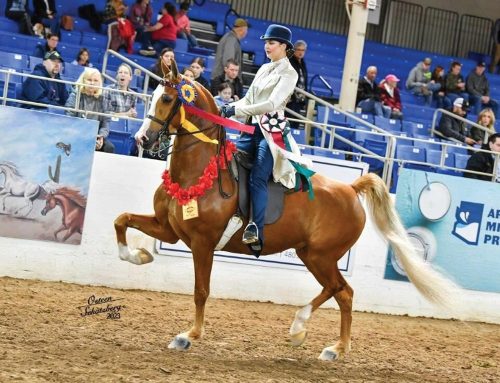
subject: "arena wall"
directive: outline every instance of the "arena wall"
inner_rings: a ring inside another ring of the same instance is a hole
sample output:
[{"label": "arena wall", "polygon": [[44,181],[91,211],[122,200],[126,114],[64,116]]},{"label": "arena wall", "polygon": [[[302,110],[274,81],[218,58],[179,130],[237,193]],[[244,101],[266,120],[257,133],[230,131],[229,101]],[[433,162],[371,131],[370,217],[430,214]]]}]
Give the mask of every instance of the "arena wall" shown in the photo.
[{"label": "arena wall", "polygon": [[[0,237],[0,276],[70,282],[89,285],[99,285],[127,289],[144,289],[191,294],[193,289],[193,267],[190,259],[181,257],[158,255],[152,264],[138,266],[121,261],[118,257],[113,222],[116,216],[125,211],[146,214],[152,212],[152,198],[164,166],[164,162],[100,153],[96,152],[94,161],[87,208],[84,234],[81,246]],[[369,221],[363,234],[356,246],[352,275],[345,277],[355,290],[354,309],[382,313],[449,318],[457,315],[432,306],[422,298],[410,283],[386,280],[383,276],[387,257],[387,246]],[[309,272],[302,271],[240,264],[216,261],[212,273],[211,297],[269,301],[281,304],[304,305],[322,290]],[[464,306],[470,308],[467,319],[500,323],[500,300],[498,294],[465,290],[459,299]],[[135,231],[132,235],[137,243],[142,237]],[[338,307],[331,299],[325,307]],[[152,241],[148,241],[149,247],[153,247]]]}]

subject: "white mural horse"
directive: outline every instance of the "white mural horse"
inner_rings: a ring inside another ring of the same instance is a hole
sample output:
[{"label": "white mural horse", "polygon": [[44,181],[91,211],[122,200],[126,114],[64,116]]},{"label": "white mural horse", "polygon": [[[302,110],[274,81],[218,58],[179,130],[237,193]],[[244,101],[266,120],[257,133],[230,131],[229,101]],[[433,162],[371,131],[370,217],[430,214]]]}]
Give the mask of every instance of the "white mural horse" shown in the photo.
[{"label": "white mural horse", "polygon": [[[30,213],[33,208],[33,200],[40,197],[43,191],[40,185],[29,181],[23,178],[14,163],[7,161],[0,161],[0,175],[3,174],[4,182],[3,186],[0,190],[0,213],[7,214],[11,214],[18,216],[26,217]],[[9,197],[15,197],[20,202],[18,203],[6,204],[6,201],[9,201]]]}]

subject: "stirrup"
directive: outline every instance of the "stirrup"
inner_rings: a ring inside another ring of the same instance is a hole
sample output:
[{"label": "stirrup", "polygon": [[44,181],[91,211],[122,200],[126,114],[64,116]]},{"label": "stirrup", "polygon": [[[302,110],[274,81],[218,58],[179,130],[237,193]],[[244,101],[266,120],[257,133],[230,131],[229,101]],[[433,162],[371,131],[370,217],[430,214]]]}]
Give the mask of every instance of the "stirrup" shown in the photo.
[{"label": "stirrup", "polygon": [[250,222],[246,227],[243,234],[242,241],[245,244],[253,244],[259,241],[258,230],[258,228],[254,222]]}]

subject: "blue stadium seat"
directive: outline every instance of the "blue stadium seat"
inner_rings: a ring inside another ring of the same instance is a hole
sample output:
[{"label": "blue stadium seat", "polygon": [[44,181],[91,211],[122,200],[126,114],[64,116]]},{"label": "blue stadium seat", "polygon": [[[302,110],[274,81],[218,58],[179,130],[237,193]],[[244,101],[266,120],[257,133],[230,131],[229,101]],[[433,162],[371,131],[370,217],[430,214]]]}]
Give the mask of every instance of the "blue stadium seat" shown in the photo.
[{"label": "blue stadium seat", "polygon": [[130,133],[123,131],[110,130],[108,138],[114,145],[116,154],[121,154],[128,155],[130,152],[130,137],[131,139]]},{"label": "blue stadium seat", "polygon": [[[452,170],[437,167],[441,164],[442,151],[440,150],[426,149],[426,160],[429,164],[436,165],[429,169],[438,173],[443,174],[456,175],[456,172]],[[454,154],[450,154],[446,153],[445,158],[444,165],[450,167],[455,167],[455,158]]]},{"label": "blue stadium seat", "polygon": [[412,146],[408,145],[398,145],[396,148],[395,158],[401,161],[395,161],[394,163],[392,175],[393,184],[391,187],[391,192],[394,192],[396,190],[397,180],[398,179],[400,166],[405,168],[412,169],[428,171],[428,166],[423,164],[418,164],[406,163],[406,161],[416,161],[426,163],[426,150],[422,148],[416,148]]},{"label": "blue stadium seat", "polygon": [[61,42],[68,44],[81,45],[82,39],[82,33],[79,31],[69,31],[61,30]]},{"label": "blue stadium seat", "polygon": [[446,148],[447,153],[452,153],[467,154],[467,152],[468,150],[466,145],[464,144],[456,143],[447,141],[449,142],[446,143],[450,143],[453,145],[447,145]]},{"label": "blue stadium seat", "polygon": [[69,79],[75,81],[76,81],[81,74],[85,69],[85,67],[79,65],[75,65],[70,63],[65,63],[64,68],[64,72],[63,72],[65,79]]},{"label": "blue stadium seat", "polygon": [[412,121],[407,120],[403,120],[402,125],[402,130],[412,137],[415,135],[422,135],[430,136],[430,134],[429,130],[424,124]]},{"label": "blue stadium seat", "polygon": [[298,145],[300,151],[302,155],[307,154],[312,155],[313,153],[313,149],[309,147],[306,147],[302,145]]},{"label": "blue stadium seat", "polygon": [[456,152],[458,153],[454,153],[455,163],[455,167],[461,169],[465,169],[468,161],[470,157],[470,155]]},{"label": "blue stadium seat", "polygon": [[297,144],[301,144],[308,145],[307,141],[306,143],[305,131],[302,129],[291,129],[291,133]]},{"label": "blue stadium seat", "polygon": [[28,56],[25,54],[5,52],[6,51],[0,51],[0,65],[12,69],[19,70],[23,70],[28,69]]},{"label": "blue stadium seat", "polygon": [[401,132],[401,122],[400,120],[392,119],[385,118],[381,116],[374,116],[374,123],[376,126],[385,130],[392,133],[397,133]]},{"label": "blue stadium seat", "polygon": [[413,146],[419,148],[423,148],[427,150],[429,149],[432,150],[441,150],[440,140],[437,138],[430,138],[424,135],[413,135],[413,138],[415,138],[419,139],[419,141],[415,140],[414,142],[413,140]]},{"label": "blue stadium seat", "polygon": [[111,117],[109,125],[110,130],[116,131],[119,132],[126,132],[128,131],[127,124],[127,120],[125,119],[121,119],[117,117]]},{"label": "blue stadium seat", "polygon": [[345,158],[345,154],[334,150],[333,151],[326,149],[318,148],[314,148],[313,150],[313,154],[317,156],[325,157],[330,158],[340,159],[344,160]]},{"label": "blue stadium seat", "polygon": [[[387,143],[385,142],[370,139],[366,139],[362,146],[376,154],[380,155],[385,158],[387,149]],[[369,164],[369,171],[374,172],[378,174],[382,174],[383,168],[384,166],[384,162],[376,158],[366,157],[362,156],[361,161]],[[355,152],[359,152],[358,150],[354,149]]]},{"label": "blue stadium seat", "polygon": [[37,65],[42,63],[43,62],[43,58],[33,56],[29,56],[29,61],[28,59],[29,67],[31,70]]},{"label": "blue stadium seat", "polygon": [[[3,32],[8,32],[17,33],[19,32],[19,28],[18,24],[14,21],[4,17],[0,17],[0,30]],[[1,7],[2,11],[5,7]]]}]

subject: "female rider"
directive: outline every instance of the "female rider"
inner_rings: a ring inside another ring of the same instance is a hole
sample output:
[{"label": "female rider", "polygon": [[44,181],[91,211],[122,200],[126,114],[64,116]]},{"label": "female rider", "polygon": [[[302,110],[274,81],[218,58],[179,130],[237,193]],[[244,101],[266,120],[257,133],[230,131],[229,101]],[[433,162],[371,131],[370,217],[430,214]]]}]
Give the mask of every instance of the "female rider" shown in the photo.
[{"label": "female rider", "polygon": [[251,118],[251,122],[256,128],[254,134],[242,133],[237,144],[238,149],[248,153],[254,158],[249,178],[249,186],[251,201],[251,214],[250,221],[244,230],[242,242],[250,246],[257,257],[262,250],[264,238],[263,233],[264,219],[268,196],[267,183],[272,173],[275,180],[290,188],[295,186],[295,174],[297,169],[288,160],[310,167],[310,162],[301,157],[291,135],[287,135],[283,130],[285,126],[284,111],[286,105],[294,90],[298,75],[290,63],[287,55],[293,53],[293,46],[291,42],[291,31],[284,26],[272,24],[268,27],[265,34],[261,38],[265,43],[264,49],[271,62],[263,65],[258,71],[247,93],[242,99],[221,107],[221,115],[225,117]]}]

